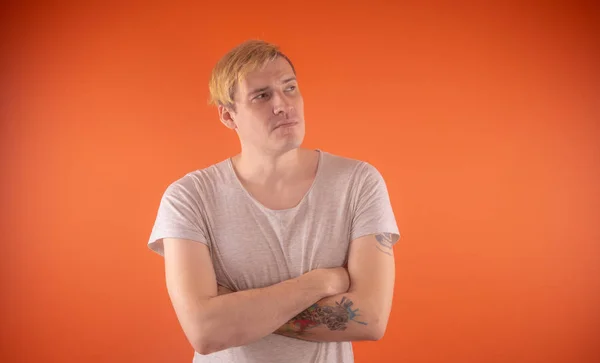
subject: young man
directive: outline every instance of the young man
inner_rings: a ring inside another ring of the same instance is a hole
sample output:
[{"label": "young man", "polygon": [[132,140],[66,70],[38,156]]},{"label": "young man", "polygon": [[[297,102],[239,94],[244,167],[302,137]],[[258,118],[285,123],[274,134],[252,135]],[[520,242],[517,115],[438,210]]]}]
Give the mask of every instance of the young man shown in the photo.
[{"label": "young man", "polygon": [[248,41],[231,50],[215,65],[209,86],[212,100],[217,106],[221,122],[239,135],[241,147],[239,154],[200,170],[192,171],[169,185],[162,198],[148,244],[150,248],[164,257],[167,289],[181,327],[195,351],[193,362],[320,363],[354,362],[351,341],[378,340],[384,335],[391,307],[395,271],[392,245],[400,238],[384,180],[378,171],[368,163],[301,147],[305,130],[303,100],[292,62],[274,45],[260,41]]}]

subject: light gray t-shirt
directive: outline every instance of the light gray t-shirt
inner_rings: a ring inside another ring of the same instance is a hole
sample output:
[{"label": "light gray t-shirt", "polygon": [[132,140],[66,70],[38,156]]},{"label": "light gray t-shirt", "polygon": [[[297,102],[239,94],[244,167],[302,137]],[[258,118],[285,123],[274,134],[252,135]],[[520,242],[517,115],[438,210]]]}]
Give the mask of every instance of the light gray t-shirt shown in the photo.
[{"label": "light gray t-shirt", "polygon": [[[205,168],[188,173],[168,186],[162,198],[148,244],[150,249],[163,256],[162,239],[167,237],[189,239],[209,246],[218,283],[235,291],[265,287],[296,277],[318,268],[342,267],[347,261],[350,242],[362,236],[385,232],[394,234],[393,243],[399,239],[399,233],[384,180],[376,168],[366,162],[343,157],[319,150],[319,159],[316,176],[311,187],[297,206],[284,210],[270,210],[251,196],[243,186],[234,171],[230,158]],[[351,342],[312,342],[272,334],[246,346],[232,348],[206,355],[194,354],[193,363],[213,363],[217,362],[236,363],[350,363],[354,361]]]}]

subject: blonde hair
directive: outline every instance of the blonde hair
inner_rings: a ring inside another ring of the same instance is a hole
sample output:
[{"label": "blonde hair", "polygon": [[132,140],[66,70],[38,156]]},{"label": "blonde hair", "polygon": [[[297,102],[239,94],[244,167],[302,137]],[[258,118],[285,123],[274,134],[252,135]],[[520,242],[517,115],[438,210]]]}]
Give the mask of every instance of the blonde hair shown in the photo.
[{"label": "blonde hair", "polygon": [[275,59],[280,56],[287,60],[295,73],[294,67],[290,59],[279,50],[279,46],[260,40],[249,40],[240,44],[231,50],[222,57],[213,68],[209,83],[209,94],[210,92],[209,104],[219,105],[234,108],[234,93],[236,85],[243,80],[247,74],[262,67],[267,63]]}]

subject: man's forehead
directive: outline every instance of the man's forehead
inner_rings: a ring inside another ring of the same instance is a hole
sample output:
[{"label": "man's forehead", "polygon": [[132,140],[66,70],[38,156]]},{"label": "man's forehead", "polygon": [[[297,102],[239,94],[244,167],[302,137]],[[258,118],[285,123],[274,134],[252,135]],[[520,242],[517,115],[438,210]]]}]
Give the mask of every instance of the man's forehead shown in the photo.
[{"label": "man's forehead", "polygon": [[295,75],[294,74],[292,67],[285,59],[279,57],[274,60],[267,63],[261,67],[250,72],[239,82],[242,89],[254,86],[261,83],[263,84],[267,82],[276,81],[282,81]]}]

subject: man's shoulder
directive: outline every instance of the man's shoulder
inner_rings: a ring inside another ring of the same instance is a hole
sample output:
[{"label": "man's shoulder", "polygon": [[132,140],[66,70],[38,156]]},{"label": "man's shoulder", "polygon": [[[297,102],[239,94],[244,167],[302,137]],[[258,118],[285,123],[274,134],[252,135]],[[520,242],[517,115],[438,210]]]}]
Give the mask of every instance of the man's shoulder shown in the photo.
[{"label": "man's shoulder", "polygon": [[227,178],[230,177],[227,171],[229,158],[203,167],[189,171],[175,178],[167,187],[167,192],[171,192],[176,191],[185,193],[189,195],[196,195],[219,186],[227,185]]},{"label": "man's shoulder", "polygon": [[323,154],[326,161],[326,168],[336,174],[346,174],[351,176],[358,177],[374,173],[378,175],[378,170],[367,160],[350,157],[325,151]]},{"label": "man's shoulder", "polygon": [[320,150],[323,154],[325,160],[329,167],[338,167],[342,168],[351,169],[356,167],[365,161],[358,159],[328,151]]}]

